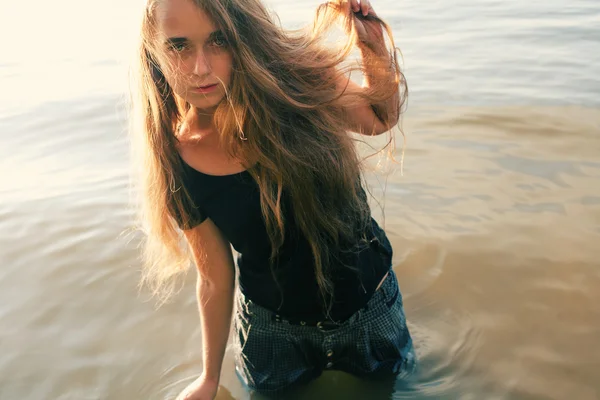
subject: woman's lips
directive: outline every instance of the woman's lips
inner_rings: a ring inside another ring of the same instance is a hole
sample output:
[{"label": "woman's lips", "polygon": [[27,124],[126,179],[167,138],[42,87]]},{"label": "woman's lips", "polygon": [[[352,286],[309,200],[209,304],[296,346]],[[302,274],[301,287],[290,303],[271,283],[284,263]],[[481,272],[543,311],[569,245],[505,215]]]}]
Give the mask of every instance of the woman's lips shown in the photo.
[{"label": "woman's lips", "polygon": [[218,87],[218,84],[211,84],[213,85],[209,85],[196,87],[192,89],[194,92],[201,93],[206,93],[210,92],[214,90]]}]

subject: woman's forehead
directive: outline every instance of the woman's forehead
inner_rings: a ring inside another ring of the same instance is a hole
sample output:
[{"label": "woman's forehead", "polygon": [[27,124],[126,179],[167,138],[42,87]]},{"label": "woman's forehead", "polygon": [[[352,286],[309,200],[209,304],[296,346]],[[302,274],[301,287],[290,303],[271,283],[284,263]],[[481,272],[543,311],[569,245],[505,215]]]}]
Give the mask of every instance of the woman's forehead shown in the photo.
[{"label": "woman's forehead", "polygon": [[185,37],[192,38],[197,37],[199,38],[207,36],[216,29],[215,25],[206,12],[196,5],[193,0],[161,0],[157,6],[155,16],[158,30],[167,37]]}]

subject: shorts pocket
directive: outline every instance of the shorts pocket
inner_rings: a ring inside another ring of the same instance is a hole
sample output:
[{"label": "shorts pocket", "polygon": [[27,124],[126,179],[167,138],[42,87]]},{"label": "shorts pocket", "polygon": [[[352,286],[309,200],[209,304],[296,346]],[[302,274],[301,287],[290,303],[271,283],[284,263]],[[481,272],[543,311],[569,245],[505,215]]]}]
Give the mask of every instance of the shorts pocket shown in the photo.
[{"label": "shorts pocket", "polygon": [[237,373],[244,384],[250,389],[266,395],[278,394],[301,382],[311,379],[315,374],[311,366],[307,361],[309,345],[291,335],[285,325],[254,318],[251,312],[249,318],[242,313],[235,316],[235,360]]},{"label": "shorts pocket", "polygon": [[273,369],[273,341],[269,340],[260,323],[255,322],[251,315],[246,314],[246,312],[239,312],[235,319],[235,334],[234,338],[235,354],[235,363],[246,384],[252,389],[254,389],[264,384],[267,380],[269,376],[269,371]]},{"label": "shorts pocket", "polygon": [[365,314],[365,318],[360,322],[359,341],[360,356],[357,365],[363,375],[393,375],[408,370],[414,359],[414,352],[410,335],[407,325],[402,303],[402,297],[394,273],[390,270],[390,274],[380,289],[381,293],[377,293],[371,308]]}]

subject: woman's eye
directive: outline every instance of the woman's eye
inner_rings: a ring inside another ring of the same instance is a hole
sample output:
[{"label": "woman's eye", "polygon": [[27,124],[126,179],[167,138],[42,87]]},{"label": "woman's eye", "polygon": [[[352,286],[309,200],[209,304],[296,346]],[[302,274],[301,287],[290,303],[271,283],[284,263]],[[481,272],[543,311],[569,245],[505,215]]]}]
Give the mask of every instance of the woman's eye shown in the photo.
[{"label": "woman's eye", "polygon": [[212,39],[212,44],[217,47],[224,47],[228,44],[227,43],[224,37],[220,35],[219,36],[215,36],[213,40]]},{"label": "woman's eye", "polygon": [[169,50],[176,52],[180,52],[184,51],[187,47],[187,44],[183,42],[179,42],[175,43],[171,43],[169,46]]}]

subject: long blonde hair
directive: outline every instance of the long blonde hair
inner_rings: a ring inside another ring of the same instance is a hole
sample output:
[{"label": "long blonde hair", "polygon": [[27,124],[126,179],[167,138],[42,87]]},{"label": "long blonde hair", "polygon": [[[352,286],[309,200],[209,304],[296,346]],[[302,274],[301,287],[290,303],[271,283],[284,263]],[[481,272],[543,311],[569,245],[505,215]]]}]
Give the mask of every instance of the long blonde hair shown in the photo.
[{"label": "long blonde hair", "polygon": [[[335,83],[342,74],[374,67],[362,64],[350,65],[346,63],[357,41],[356,34],[348,34],[346,41],[336,48],[325,42],[329,28],[342,21],[348,32],[353,32],[353,12],[336,1],[319,6],[312,28],[288,32],[277,25],[259,0],[192,0],[209,15],[224,34],[233,57],[234,71],[226,99],[219,104],[214,115],[214,122],[223,145],[232,156],[248,161],[248,171],[259,187],[262,212],[271,244],[273,262],[284,240],[286,221],[282,211],[282,195],[289,196],[294,221],[310,244],[317,281],[324,300],[333,289],[328,273],[337,244],[353,241],[370,221],[370,211],[360,188],[361,162],[353,140],[348,134],[346,109],[358,103],[358,96],[342,96]],[[159,66],[154,13],[157,0],[148,0],[142,23],[141,38],[132,91],[132,147],[141,177],[141,221],[145,232],[143,281],[156,293],[166,299],[172,292],[174,277],[189,267],[190,255],[173,215],[179,215],[184,226],[195,218],[193,203],[181,180],[183,165],[176,149],[175,127],[183,118],[182,111]],[[401,99],[397,105],[399,115],[407,93],[405,80],[398,65],[398,55],[389,26],[377,17],[368,16],[382,25],[390,41],[391,65],[384,66],[394,71],[396,84],[375,85],[360,96],[373,104],[390,98],[400,91]]]}]

